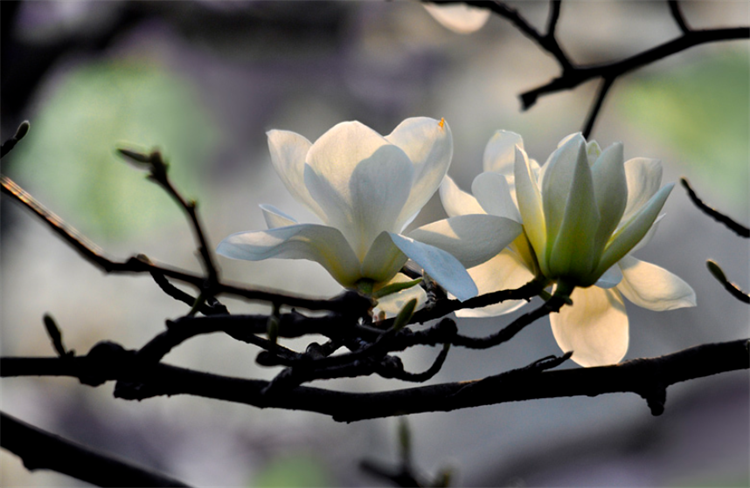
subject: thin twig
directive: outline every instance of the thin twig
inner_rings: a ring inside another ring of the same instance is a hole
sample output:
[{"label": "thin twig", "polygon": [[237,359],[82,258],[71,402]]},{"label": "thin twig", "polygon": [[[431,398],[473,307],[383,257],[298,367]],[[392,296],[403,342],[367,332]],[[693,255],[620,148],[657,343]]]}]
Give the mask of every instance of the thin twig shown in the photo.
[{"label": "thin twig", "polygon": [[711,273],[730,294],[739,300],[745,303],[750,303],[750,294],[744,292],[736,285],[728,280],[724,272],[718,264],[712,260],[708,260],[706,264]]},{"label": "thin twig", "polygon": [[678,0],[668,0],[668,5],[671,13],[676,23],[680,29],[683,33],[687,33],[691,31],[691,29],[685,18],[681,10]]},{"label": "thin twig", "polygon": [[691,201],[703,212],[724,225],[740,236],[746,238],[750,238],[750,228],[738,223],[729,217],[711,207],[705,203],[699,198],[686,178],[681,178],[681,184],[686,190]]},{"label": "thin twig", "polygon": [[11,138],[6,141],[4,141],[0,147],[0,158],[1,158],[8,154],[15,146],[28,132],[30,125],[28,121],[23,121],[18,127],[15,134]]},{"label": "thin twig", "polygon": [[604,78],[600,87],[593,105],[592,106],[582,129],[582,134],[585,139],[588,139],[593,130],[594,124],[597,119],[601,109],[603,102],[609,91],[609,90],[614,82],[615,78]]}]

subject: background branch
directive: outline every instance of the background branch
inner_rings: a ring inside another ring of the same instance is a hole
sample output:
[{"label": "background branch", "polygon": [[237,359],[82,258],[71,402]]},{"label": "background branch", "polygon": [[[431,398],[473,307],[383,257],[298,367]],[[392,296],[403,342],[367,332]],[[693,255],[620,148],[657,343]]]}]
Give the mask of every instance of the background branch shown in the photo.
[{"label": "background branch", "polygon": [[682,185],[687,191],[689,197],[694,204],[702,211],[717,221],[721,223],[740,236],[746,238],[750,238],[750,228],[747,227],[738,223],[729,217],[711,207],[701,200],[693,189],[689,182],[685,177],[680,179]]}]

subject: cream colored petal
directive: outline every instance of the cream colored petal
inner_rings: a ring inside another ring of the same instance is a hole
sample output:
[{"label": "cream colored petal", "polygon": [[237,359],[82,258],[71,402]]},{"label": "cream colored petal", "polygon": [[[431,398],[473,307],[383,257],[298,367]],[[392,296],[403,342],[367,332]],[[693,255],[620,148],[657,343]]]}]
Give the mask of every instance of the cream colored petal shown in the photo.
[{"label": "cream colored petal", "polygon": [[515,155],[515,145],[524,150],[523,138],[518,134],[510,131],[497,130],[486,146],[483,159],[483,170],[486,172],[496,172],[506,176],[512,176],[514,171]]},{"label": "cream colored petal", "polygon": [[519,210],[525,231],[539,260],[542,271],[546,272],[546,263],[544,257],[544,252],[546,245],[546,226],[542,206],[542,199],[538,183],[525,152],[516,146],[516,158],[514,166],[515,183]]},{"label": "cream colored petal", "polygon": [[453,155],[453,144],[450,128],[444,120],[437,120],[425,117],[406,119],[393,130],[385,139],[402,149],[413,163],[414,171],[411,192],[398,217],[396,227],[398,232],[411,221],[437,190],[448,170]]},{"label": "cream colored petal", "polygon": [[629,342],[629,325],[622,298],[616,289],[603,289],[596,287],[576,288],[571,295],[573,306],[563,306],[559,313],[549,315],[553,333],[560,348],[565,352],[574,351],[571,359],[582,366],[588,367],[609,365],[618,363],[626,354]]},{"label": "cream colored petal", "polygon": [[478,8],[459,4],[453,5],[438,5],[426,3],[422,5],[432,17],[445,27],[455,32],[462,34],[470,34],[480,29],[487,21],[491,12],[487,9]]},{"label": "cream colored petal", "polygon": [[624,278],[617,288],[631,302],[641,307],[656,311],[663,311],[696,306],[696,296],[694,291],[685,281],[665,269],[626,255],[619,263]]},{"label": "cream colored petal", "polygon": [[333,127],[315,142],[308,153],[308,163],[305,169],[305,182],[311,194],[325,211],[330,225],[339,229],[349,242],[359,259],[363,260],[375,238],[383,231],[395,231],[398,217],[410,193],[414,170],[411,162],[403,150],[391,144],[384,138],[371,129],[358,122],[344,122]]},{"label": "cream colored petal", "polygon": [[382,232],[375,240],[369,250],[362,264],[362,276],[373,280],[378,283],[382,282],[386,282],[392,279],[404,265],[408,259],[404,253],[395,245],[387,232]]},{"label": "cream colored petal", "polygon": [[498,254],[514,240],[522,231],[522,226],[514,221],[503,217],[476,214],[453,217],[429,224],[409,232],[409,237],[419,241],[441,249],[451,254],[468,269],[484,262]]},{"label": "cream colored petal", "polygon": [[284,227],[297,224],[298,222],[292,217],[272,205],[266,204],[261,204],[260,207],[262,211],[268,228],[271,229],[279,227]]},{"label": "cream colored petal", "polygon": [[626,161],[624,165],[626,175],[628,191],[628,198],[625,211],[621,222],[626,222],[646,204],[661,187],[662,175],[662,166],[659,160],[640,157]]},{"label": "cream colored petal", "polygon": [[607,248],[605,250],[598,266],[597,272],[602,272],[610,267],[631,251],[638,242],[646,236],[649,230],[654,223],[672,189],[675,184],[669,184],[664,187],[653,196],[646,205],[616,232]]},{"label": "cream colored petal", "polygon": [[[406,289],[386,296],[379,299],[377,304],[373,312],[375,316],[379,315],[381,311],[386,314],[386,318],[395,317],[408,302],[413,299],[417,299],[415,310],[422,308],[426,302],[427,298],[425,291],[421,286],[417,285]],[[402,273],[398,273],[388,284],[412,281],[412,279]]]},{"label": "cream colored petal", "polygon": [[482,207],[488,214],[508,218],[517,222],[522,221],[517,207],[511,196],[510,189],[506,177],[498,173],[492,172],[484,172],[476,177],[472,184],[472,192]]},{"label": "cream colored petal", "polygon": [[326,226],[314,224],[299,224],[262,231],[236,233],[224,239],[217,247],[217,253],[230,258],[257,261],[273,258],[296,259],[305,259],[318,262],[340,283],[346,287],[353,287],[360,277],[360,264],[349,245],[339,230]]},{"label": "cream colored petal", "polygon": [[[489,261],[469,269],[469,273],[477,286],[480,295],[502,290],[510,290],[518,288],[531,281],[534,277],[533,273],[527,268],[517,254],[507,248]],[[490,306],[474,309],[465,309],[457,311],[456,315],[460,317],[489,317],[496,316],[511,312],[526,304],[527,300],[507,300]]]},{"label": "cream colored petal", "polygon": [[474,196],[460,189],[450,177],[446,175],[441,184],[439,192],[442,204],[446,212],[449,217],[455,217],[460,215],[481,214],[486,213]]},{"label": "cream colored petal", "polygon": [[594,238],[596,243],[594,252],[598,254],[603,250],[611,235],[619,225],[625,209],[628,196],[628,191],[624,167],[623,146],[620,142],[610,146],[601,154],[592,167],[592,172],[596,202],[600,216],[600,224]]},{"label": "cream colored petal", "polygon": [[405,254],[416,263],[440,285],[462,301],[477,295],[477,288],[463,265],[451,254],[436,247],[425,244],[408,237],[390,233],[394,243]]},{"label": "cream colored petal", "polygon": [[612,288],[618,285],[622,281],[623,277],[622,273],[618,265],[614,265],[604,272],[595,283],[595,286],[606,289]]},{"label": "cream colored petal", "polygon": [[269,150],[274,168],[289,192],[294,198],[309,208],[325,221],[325,215],[318,204],[311,196],[304,182],[304,170],[307,154],[312,144],[304,137],[294,132],[281,130],[272,130],[267,133]]}]

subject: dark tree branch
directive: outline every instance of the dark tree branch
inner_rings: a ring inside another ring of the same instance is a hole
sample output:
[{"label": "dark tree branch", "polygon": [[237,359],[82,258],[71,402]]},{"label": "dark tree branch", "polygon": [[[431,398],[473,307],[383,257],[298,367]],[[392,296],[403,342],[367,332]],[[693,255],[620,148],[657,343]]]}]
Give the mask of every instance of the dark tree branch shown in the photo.
[{"label": "dark tree branch", "polygon": [[25,467],[29,470],[47,469],[59,472],[87,482],[97,486],[110,487],[130,486],[135,487],[188,487],[184,483],[99,453],[80,445],[32,426],[4,413],[0,412],[1,446],[21,458]]},{"label": "dark tree branch", "polygon": [[750,303],[750,295],[744,292],[736,285],[730,282],[726,277],[725,273],[717,263],[709,259],[706,264],[711,273],[719,282],[732,296],[745,303]]},{"label": "dark tree branch", "polygon": [[18,127],[14,136],[6,141],[4,141],[0,147],[0,158],[1,158],[8,154],[15,146],[28,132],[30,125],[28,121],[23,121]]},{"label": "dark tree branch", "polygon": [[593,105],[592,106],[585,122],[582,134],[585,139],[588,139],[593,130],[594,124],[597,119],[603,104],[605,98],[614,82],[615,78],[604,78],[600,87]]},{"label": "dark tree branch", "polygon": [[331,416],[335,420],[348,422],[366,419],[425,412],[448,411],[471,407],[534,399],[579,396],[595,396],[608,393],[633,392],[647,399],[654,415],[662,413],[666,389],[676,383],[726,372],[750,368],[750,340],[744,339],[730,342],[701,345],[675,353],[650,359],[638,359],[612,366],[540,372],[534,368],[513,371],[475,381],[439,384],[374,393],[353,393],[309,387],[299,387],[269,395],[262,393],[270,382],[221,376],[162,364],[144,365],[134,352],[112,343],[99,343],[86,356],[57,358],[0,358],[0,377],[32,376],[72,376],[89,385],[97,386],[107,381],[116,380],[115,397],[136,400],[165,395],[186,394],[257,406],[261,408],[278,408],[309,411]]},{"label": "dark tree branch", "polygon": [[729,217],[711,207],[702,201],[697,195],[686,178],[681,178],[681,184],[686,190],[691,201],[702,211],[717,221],[723,224],[740,236],[746,238],[750,238],[750,228],[747,227],[738,223]]},{"label": "dark tree branch", "polygon": [[676,23],[680,29],[684,34],[690,32],[691,29],[683,15],[678,0],[668,0],[668,5],[671,13]]}]

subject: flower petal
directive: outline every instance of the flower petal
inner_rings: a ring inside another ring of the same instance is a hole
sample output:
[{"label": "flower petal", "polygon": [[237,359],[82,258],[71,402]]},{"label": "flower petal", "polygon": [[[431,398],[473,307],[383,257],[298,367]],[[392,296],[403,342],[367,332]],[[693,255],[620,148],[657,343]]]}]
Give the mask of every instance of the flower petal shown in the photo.
[{"label": "flower petal", "polygon": [[463,265],[452,255],[436,247],[422,243],[410,238],[393,233],[389,234],[395,245],[411,259],[417,263],[428,274],[444,288],[462,301],[477,295],[477,288]]},{"label": "flower petal", "polygon": [[694,290],[685,281],[665,269],[629,256],[626,256],[618,262],[623,274],[623,281],[616,287],[628,300],[641,307],[656,311],[663,311],[696,306],[696,296]]},{"label": "flower petal", "polygon": [[483,170],[486,172],[490,171],[499,173],[503,175],[509,176],[513,175],[515,159],[515,145],[524,150],[523,138],[518,134],[510,131],[497,130],[486,146],[483,159]]},{"label": "flower petal", "polygon": [[628,191],[624,167],[623,146],[620,142],[610,146],[601,154],[592,167],[592,172],[596,202],[600,217],[600,222],[595,237],[595,254],[600,255],[611,235],[619,225],[625,209],[628,196]]},{"label": "flower petal", "polygon": [[510,188],[507,181],[506,177],[498,173],[492,172],[484,172],[476,177],[472,184],[472,192],[485,211],[489,214],[501,217],[505,217],[520,223],[521,218],[516,205],[511,196]]},{"label": "flower petal", "polygon": [[432,17],[445,27],[455,32],[462,34],[470,34],[480,29],[487,21],[490,15],[490,10],[463,5],[437,5],[425,2],[424,7]]},{"label": "flower petal", "polygon": [[622,273],[619,266],[615,265],[604,272],[599,278],[594,285],[600,288],[607,289],[612,288],[616,286],[622,281],[623,277]]},{"label": "flower petal", "polygon": [[444,120],[439,121],[431,118],[423,117],[406,119],[393,130],[385,139],[402,149],[410,159],[414,167],[414,173],[411,192],[398,218],[396,226],[398,232],[411,221],[437,190],[447,172],[452,158],[453,150],[452,134],[448,125]]},{"label": "flower petal", "polygon": [[279,227],[284,227],[297,224],[298,223],[294,218],[283,212],[274,206],[269,204],[263,204],[259,205],[261,209],[268,228],[271,229]]},{"label": "flower petal", "polygon": [[626,222],[645,205],[661,187],[662,175],[662,166],[659,160],[640,157],[626,161],[624,165],[627,180],[628,194],[628,198],[626,208],[621,221]]},{"label": "flower petal", "polygon": [[439,192],[442,204],[449,217],[454,217],[459,215],[480,214],[484,214],[485,212],[474,196],[460,189],[450,177],[446,175],[441,184]]},{"label": "flower petal", "polygon": [[300,224],[263,231],[236,233],[225,238],[217,247],[217,253],[230,258],[258,261],[270,258],[306,259],[320,263],[339,283],[346,287],[352,287],[360,277],[360,264],[349,245],[339,230],[331,227],[314,224]]},{"label": "flower petal", "polygon": [[604,252],[597,269],[597,272],[602,272],[610,267],[631,251],[638,242],[646,236],[649,230],[654,223],[666,200],[674,185],[673,183],[664,187],[653,196],[646,205],[616,232]]},{"label": "flower petal", "polygon": [[333,127],[315,142],[308,153],[308,163],[305,169],[305,182],[311,194],[324,210],[330,225],[341,230],[360,260],[364,258],[372,243],[381,232],[396,230],[397,219],[410,193],[414,170],[411,162],[403,150],[391,144],[373,130],[358,122],[344,122]]},{"label": "flower petal", "polygon": [[546,271],[546,263],[544,257],[544,252],[546,245],[546,227],[542,204],[542,199],[536,176],[533,171],[525,152],[516,146],[516,157],[514,165],[514,173],[519,212],[522,218],[524,229],[536,254],[543,272]]},{"label": "flower petal", "polygon": [[407,256],[395,245],[387,232],[382,232],[375,240],[368,251],[362,265],[362,276],[378,282],[385,282],[390,281],[408,260]]},{"label": "flower petal", "polygon": [[[533,279],[534,275],[524,264],[518,255],[511,250],[507,249],[488,261],[467,270],[477,286],[480,295],[501,290],[509,290],[519,288]],[[492,305],[475,309],[463,309],[456,312],[458,317],[489,317],[501,315],[515,310],[526,304],[527,300],[508,300]]]},{"label": "flower petal", "polygon": [[[384,312],[387,317],[394,317],[399,313],[406,303],[413,299],[417,299],[415,310],[422,308],[426,302],[427,298],[425,291],[421,286],[416,285],[406,289],[383,297],[379,299],[377,304],[373,311],[375,316],[379,315],[380,311]],[[399,272],[388,284],[399,282],[404,282],[411,281],[411,278]]]},{"label": "flower petal", "polygon": [[456,258],[467,268],[475,266],[484,262],[498,254],[514,240],[522,231],[522,226],[518,223],[507,218],[490,215],[475,214],[454,217],[429,224],[409,232],[409,237],[443,250],[451,254]]},{"label": "flower petal", "polygon": [[574,351],[571,359],[582,366],[589,367],[616,364],[625,356],[629,343],[629,325],[622,298],[617,290],[611,289],[606,290],[596,287],[576,288],[571,295],[573,305],[563,307],[559,313],[550,315],[550,320],[554,336],[560,348],[565,352]]},{"label": "flower petal", "polygon": [[313,199],[304,183],[304,170],[307,154],[312,144],[305,137],[290,131],[272,130],[267,132],[269,149],[274,168],[282,181],[292,196],[312,210],[325,221],[325,215],[317,202]]},{"label": "flower petal", "polygon": [[[553,236],[552,231],[557,216],[547,214],[548,210],[552,211],[555,202],[565,204],[565,212],[553,245],[548,242],[547,247],[550,251],[547,260],[551,278],[561,277],[581,286],[590,286],[599,277],[592,274],[602,253],[596,249],[597,241],[593,238],[600,224],[600,216],[596,201],[593,177],[583,145],[579,143],[572,181],[566,190],[569,194],[562,203],[562,190],[568,184],[566,180],[569,176],[567,155],[563,155],[551,169],[552,173],[547,174],[549,183],[546,189],[550,194],[549,205],[545,204],[545,213],[548,217],[548,240]],[[563,186],[559,188],[551,179],[558,177],[564,181]],[[570,147],[566,145],[562,149]]]}]

